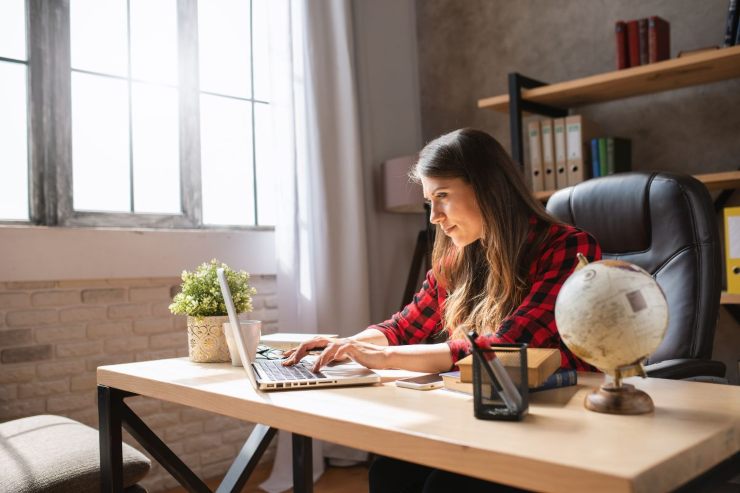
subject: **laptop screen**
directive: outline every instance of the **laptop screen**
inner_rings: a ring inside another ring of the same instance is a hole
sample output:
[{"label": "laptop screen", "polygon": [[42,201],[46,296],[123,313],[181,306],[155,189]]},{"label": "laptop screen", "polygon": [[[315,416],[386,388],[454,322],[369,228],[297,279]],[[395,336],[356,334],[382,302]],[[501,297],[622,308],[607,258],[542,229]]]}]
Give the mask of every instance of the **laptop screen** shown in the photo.
[{"label": "laptop screen", "polygon": [[223,268],[217,268],[217,275],[232,330],[233,338],[237,346],[240,357],[244,368],[254,388],[259,391],[254,371],[251,365],[252,361],[246,350],[246,345],[239,329],[239,323],[229,286]]}]

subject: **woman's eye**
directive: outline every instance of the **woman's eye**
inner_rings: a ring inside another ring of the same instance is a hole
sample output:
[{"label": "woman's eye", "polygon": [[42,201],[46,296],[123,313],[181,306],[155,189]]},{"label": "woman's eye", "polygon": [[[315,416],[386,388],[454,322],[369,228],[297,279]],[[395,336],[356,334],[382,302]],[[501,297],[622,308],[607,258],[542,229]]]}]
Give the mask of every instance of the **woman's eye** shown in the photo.
[{"label": "woman's eye", "polygon": [[447,193],[445,192],[441,192],[436,195],[437,198],[443,198],[447,197]]}]

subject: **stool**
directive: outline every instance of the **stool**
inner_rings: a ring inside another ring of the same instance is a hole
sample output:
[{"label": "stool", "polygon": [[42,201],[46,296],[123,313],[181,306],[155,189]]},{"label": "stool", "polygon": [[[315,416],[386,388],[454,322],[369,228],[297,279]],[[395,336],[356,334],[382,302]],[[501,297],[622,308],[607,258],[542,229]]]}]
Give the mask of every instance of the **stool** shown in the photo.
[{"label": "stool", "polygon": [[[100,492],[100,460],[98,431],[81,423],[65,417],[50,415],[38,415],[0,423],[0,491],[21,493],[54,492],[96,493]],[[147,491],[136,483],[146,475],[151,466],[150,460],[136,449],[124,443],[122,452],[123,460],[123,482],[126,493],[143,492]]]}]

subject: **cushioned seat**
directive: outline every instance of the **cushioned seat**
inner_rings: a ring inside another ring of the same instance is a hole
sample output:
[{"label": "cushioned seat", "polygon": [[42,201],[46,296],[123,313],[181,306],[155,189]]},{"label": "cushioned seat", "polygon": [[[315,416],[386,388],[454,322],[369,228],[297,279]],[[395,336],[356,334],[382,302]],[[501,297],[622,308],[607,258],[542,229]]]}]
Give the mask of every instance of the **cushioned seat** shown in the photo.
[{"label": "cushioned seat", "polygon": [[710,360],[720,304],[722,266],[719,233],[713,203],[705,186],[691,176],[662,172],[633,172],[592,179],[555,193],[547,203],[547,210],[556,218],[591,233],[601,243],[603,258],[624,260],[640,266],[653,276],[665,294],[669,308],[669,322],[663,342],[648,359],[646,369],[649,377],[701,380],[726,383],[724,362]]},{"label": "cushioned seat", "polygon": [[[46,493],[61,492],[83,493],[100,491],[100,460],[98,431],[90,427],[65,417],[50,415],[39,415],[0,423],[0,491],[20,493],[42,492]],[[146,490],[135,484],[147,474],[151,465],[149,459],[131,446],[123,443],[123,480],[127,493]]]}]

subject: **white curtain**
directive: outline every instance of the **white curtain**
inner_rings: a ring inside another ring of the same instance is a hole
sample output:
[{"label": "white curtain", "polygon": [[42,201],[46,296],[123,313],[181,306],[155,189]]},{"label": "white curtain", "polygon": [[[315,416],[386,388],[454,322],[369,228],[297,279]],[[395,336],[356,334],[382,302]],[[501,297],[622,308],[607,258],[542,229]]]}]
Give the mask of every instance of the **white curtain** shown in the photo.
[{"label": "white curtain", "polygon": [[[280,332],[328,332],[350,335],[366,327],[370,321],[369,295],[360,134],[355,75],[351,2],[347,0],[270,0],[272,85],[276,143],[275,164],[279,170],[279,205],[276,223],[276,245],[279,322]],[[289,433],[280,433],[275,467],[271,476],[261,487],[271,493],[292,487],[291,451]],[[314,480],[323,472],[323,456],[363,460],[366,453],[314,441]]]}]

